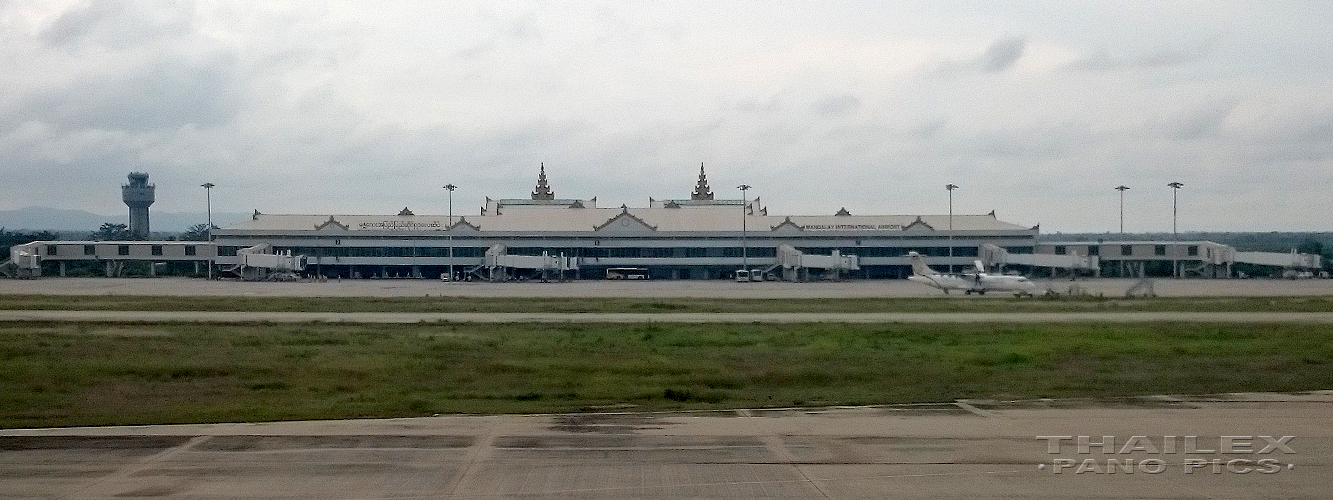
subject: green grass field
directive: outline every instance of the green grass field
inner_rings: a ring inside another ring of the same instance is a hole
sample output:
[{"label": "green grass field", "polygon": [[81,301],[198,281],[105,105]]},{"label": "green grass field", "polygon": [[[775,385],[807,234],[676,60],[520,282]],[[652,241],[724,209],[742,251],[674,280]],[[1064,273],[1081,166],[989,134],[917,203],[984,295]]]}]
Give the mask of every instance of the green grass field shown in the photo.
[{"label": "green grass field", "polygon": [[96,324],[16,322],[0,324],[0,427],[22,427],[417,416],[445,413],[588,411],[609,408],[638,410],[931,402],[968,398],[1099,397],[1169,393],[1196,394],[1237,391],[1297,391],[1333,388],[1333,325],[1118,324],[1111,325],[857,324],[732,324],[710,325],[520,324],[485,325],[463,324],[364,325],[334,324]]},{"label": "green grass field", "polygon": [[1062,312],[1097,311],[1232,311],[1333,312],[1333,296],[1311,297],[1187,298],[1127,299],[1121,298],[1035,298],[1021,299],[1005,297],[968,298],[953,297],[905,298],[774,299],[658,298],[601,298],[582,300],[561,298],[401,297],[286,297],[279,299],[267,297],[120,296],[0,295],[0,309],[52,310],[239,311],[391,312],[594,312],[621,313],[648,312]]}]

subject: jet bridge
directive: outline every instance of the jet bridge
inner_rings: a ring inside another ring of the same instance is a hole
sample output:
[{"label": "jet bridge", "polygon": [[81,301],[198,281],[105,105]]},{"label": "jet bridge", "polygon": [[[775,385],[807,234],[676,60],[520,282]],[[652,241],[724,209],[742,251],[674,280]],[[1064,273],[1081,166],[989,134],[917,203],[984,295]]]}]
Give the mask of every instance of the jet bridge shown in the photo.
[{"label": "jet bridge", "polygon": [[1052,254],[1014,254],[994,244],[987,243],[980,246],[979,258],[985,266],[989,268],[1010,265],[1020,265],[1034,267],[1047,267],[1055,269],[1064,269],[1072,271],[1091,271],[1100,275],[1100,259],[1096,256],[1086,256],[1073,252],[1064,255]]},{"label": "jet bridge", "polygon": [[1235,252],[1234,262],[1268,266],[1274,266],[1292,270],[1305,270],[1305,271],[1322,269],[1323,265],[1321,255],[1298,253],[1293,249],[1290,253],[1272,252]]},{"label": "jet bridge", "polygon": [[272,249],[272,245],[265,243],[238,250],[237,255],[238,262],[223,271],[233,273],[245,281],[292,281],[299,278],[299,272],[304,271],[308,259],[303,255],[294,255],[289,251],[278,253],[269,253]]},{"label": "jet bridge", "polygon": [[782,280],[791,281],[808,281],[810,277],[810,269],[822,269],[826,279],[836,279],[841,278],[844,272],[859,270],[859,258],[855,255],[844,255],[838,250],[832,250],[831,255],[819,255],[807,254],[787,244],[778,245],[777,254],[777,262],[773,267],[782,267]]},{"label": "jet bridge", "polygon": [[[563,254],[557,255],[551,255],[544,250],[540,256],[508,255],[506,245],[494,244],[485,253],[483,264],[487,271],[487,280],[498,281],[519,278],[538,277],[543,280],[550,279],[553,273],[558,279],[564,279],[566,271],[577,271],[579,267],[576,257],[568,257]],[[522,274],[524,270],[528,271],[527,275]]]},{"label": "jet bridge", "polygon": [[40,253],[36,244],[27,244],[25,245],[15,245],[10,248],[10,255],[8,259],[0,263],[0,274],[11,278],[28,279],[41,276],[41,262]]}]

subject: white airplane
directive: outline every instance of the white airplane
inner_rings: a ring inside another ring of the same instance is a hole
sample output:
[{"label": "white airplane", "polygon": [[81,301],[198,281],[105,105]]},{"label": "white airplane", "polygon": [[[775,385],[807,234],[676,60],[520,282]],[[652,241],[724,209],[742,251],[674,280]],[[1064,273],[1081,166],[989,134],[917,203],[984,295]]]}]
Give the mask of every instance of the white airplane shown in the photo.
[{"label": "white airplane", "polygon": [[986,274],[980,261],[974,261],[976,268],[975,273],[953,274],[940,273],[927,266],[921,255],[916,252],[909,252],[914,274],[908,280],[936,288],[947,294],[952,290],[961,290],[966,294],[976,293],[983,295],[988,291],[1014,292],[1016,296],[1032,296],[1037,289],[1037,285],[1024,276]]}]

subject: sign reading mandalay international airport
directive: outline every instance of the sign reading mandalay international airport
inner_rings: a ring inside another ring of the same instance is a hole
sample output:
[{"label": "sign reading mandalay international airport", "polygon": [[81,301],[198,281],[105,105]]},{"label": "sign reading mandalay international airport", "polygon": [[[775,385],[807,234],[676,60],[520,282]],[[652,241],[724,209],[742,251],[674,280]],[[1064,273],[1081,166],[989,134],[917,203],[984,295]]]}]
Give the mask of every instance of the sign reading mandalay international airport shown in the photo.
[{"label": "sign reading mandalay international airport", "polygon": [[417,221],[395,220],[387,220],[378,222],[365,222],[358,224],[358,228],[364,230],[420,230],[443,229],[443,225],[441,221]]},{"label": "sign reading mandalay international airport", "polygon": [[902,224],[831,224],[809,224],[800,226],[803,230],[810,231],[832,231],[855,230],[903,230]]}]

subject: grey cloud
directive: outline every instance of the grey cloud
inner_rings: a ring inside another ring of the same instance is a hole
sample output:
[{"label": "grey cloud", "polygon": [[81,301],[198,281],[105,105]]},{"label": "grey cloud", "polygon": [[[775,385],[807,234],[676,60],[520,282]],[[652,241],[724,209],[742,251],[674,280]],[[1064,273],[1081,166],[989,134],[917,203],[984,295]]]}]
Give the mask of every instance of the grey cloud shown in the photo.
[{"label": "grey cloud", "polygon": [[1231,112],[1235,106],[1235,102],[1222,102],[1189,109],[1160,121],[1153,126],[1170,137],[1183,140],[1192,140],[1214,135]]},{"label": "grey cloud", "polygon": [[1026,41],[1024,37],[1009,37],[995,40],[983,53],[975,58],[966,60],[947,60],[940,62],[934,73],[940,76],[950,77],[963,73],[985,72],[990,73],[1002,72],[1012,67],[1023,56],[1026,46]]},{"label": "grey cloud", "polygon": [[1166,67],[1181,65],[1198,61],[1207,57],[1210,51],[1210,45],[1204,45],[1192,50],[1165,50],[1128,58],[1117,58],[1110,55],[1104,50],[1100,50],[1065,65],[1064,69],[1072,71],[1112,71],[1124,69]]},{"label": "grey cloud", "polygon": [[41,34],[41,38],[51,47],[70,49],[86,44],[99,45],[119,49],[136,45],[156,38],[185,36],[191,32],[193,25],[192,16],[193,6],[187,2],[145,1],[130,2],[94,1],[83,7],[63,13]]},{"label": "grey cloud", "polygon": [[829,117],[847,114],[856,110],[861,107],[861,101],[856,96],[848,94],[839,94],[825,97],[813,105],[813,110],[821,116]]},{"label": "grey cloud", "polygon": [[996,40],[986,51],[979,60],[982,69],[987,72],[1005,71],[1022,57],[1025,47],[1025,39],[1020,37]]},{"label": "grey cloud", "polygon": [[58,124],[73,128],[90,128],[135,131],[169,129],[191,124],[206,128],[221,125],[232,119],[239,110],[241,89],[235,74],[235,62],[229,57],[220,57],[206,62],[191,62],[176,60],[160,61],[131,74],[105,78],[99,75],[86,77],[64,88],[55,89],[31,96],[13,113],[9,113],[8,119],[20,122],[32,120]]}]

